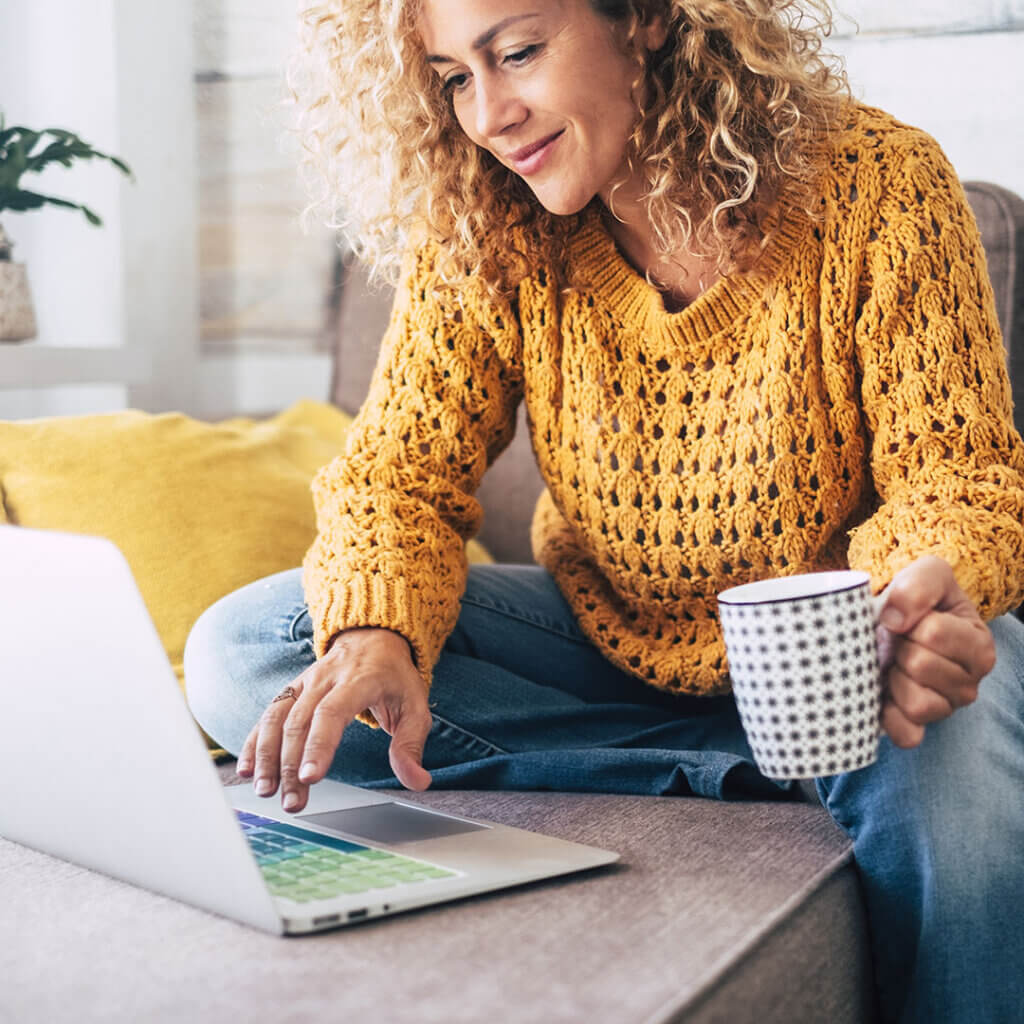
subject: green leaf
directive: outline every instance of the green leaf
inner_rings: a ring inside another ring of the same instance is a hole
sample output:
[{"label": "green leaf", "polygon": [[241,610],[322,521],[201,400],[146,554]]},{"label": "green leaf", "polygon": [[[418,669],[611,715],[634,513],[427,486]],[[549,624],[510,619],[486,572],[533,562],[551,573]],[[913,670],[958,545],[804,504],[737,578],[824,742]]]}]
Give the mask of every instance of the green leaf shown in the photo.
[{"label": "green leaf", "polygon": [[11,194],[0,193],[0,211],[9,210],[19,212],[42,207],[46,202],[46,197],[29,191],[22,190],[9,192]]},{"label": "green leaf", "polygon": [[[65,129],[53,128],[36,131],[20,126],[6,127],[4,119],[0,114],[0,210],[26,210],[49,204],[80,210],[91,224],[98,225],[103,223],[96,213],[84,205],[50,196],[45,196],[20,188],[20,178],[27,173],[37,173],[54,162],[70,169],[76,160],[102,160],[110,163],[131,180],[132,174],[130,167],[120,158],[95,149],[76,134]],[[47,135],[50,140],[37,152],[33,151]]]},{"label": "green leaf", "polygon": [[17,149],[10,149],[8,157],[0,161],[0,182],[7,187],[16,188],[19,180],[27,165],[24,153]]},{"label": "green leaf", "polygon": [[21,212],[49,205],[75,210],[80,210],[84,215],[89,223],[95,226],[102,226],[102,220],[94,211],[84,205],[58,197],[45,195],[24,190],[19,190],[6,193],[0,189],[0,212],[6,209],[17,212]]},{"label": "green leaf", "polygon": [[97,150],[73,133],[58,129],[47,129],[45,133],[57,139],[39,153],[31,157],[27,170],[36,171],[52,162],[58,162],[69,168],[74,160],[83,160],[100,159],[111,163],[127,176],[131,178],[131,170],[125,162],[116,157]]},{"label": "green leaf", "polygon": [[32,132],[22,128],[15,127],[7,133],[8,141],[2,148],[14,154],[19,154],[26,158],[29,152],[39,138],[40,133]]},{"label": "green leaf", "polygon": [[66,145],[59,141],[48,144],[41,152],[29,158],[27,169],[31,171],[39,171],[49,163],[57,160],[66,166],[71,166],[71,160],[68,154]]}]

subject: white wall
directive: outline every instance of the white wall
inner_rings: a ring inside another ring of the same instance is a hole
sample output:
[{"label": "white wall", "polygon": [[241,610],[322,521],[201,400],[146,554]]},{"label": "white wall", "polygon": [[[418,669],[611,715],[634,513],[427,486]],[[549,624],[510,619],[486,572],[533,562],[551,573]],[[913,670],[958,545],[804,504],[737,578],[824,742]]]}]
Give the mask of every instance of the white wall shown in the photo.
[{"label": "white wall", "polygon": [[831,40],[833,49],[845,56],[849,75],[856,96],[930,132],[940,143],[963,179],[982,178],[1024,194],[1024,0],[859,0],[839,0],[838,38]]},{"label": "white wall", "polygon": [[[40,337],[38,345],[75,344],[90,347],[108,347],[120,345],[121,264],[119,174],[107,166],[84,164],[70,172],[58,167],[22,181],[25,187],[86,203],[104,218],[104,229],[92,228],[80,214],[49,208],[24,214],[3,214],[3,225],[15,244],[14,259],[28,264]],[[8,124],[19,123],[32,127],[53,126],[70,128],[100,147],[115,147],[119,139],[113,76],[106,76],[91,89],[73,89],[73,83],[85,75],[94,77],[90,65],[114,66],[113,0],[97,0],[90,11],[71,10],[67,32],[55,37],[51,27],[58,12],[44,0],[34,3],[11,0],[0,5],[0,105]],[[59,393],[0,391],[0,415],[13,418],[88,407],[94,402],[123,401],[123,387],[106,387],[99,396],[93,388],[61,389]],[[27,367],[12,368],[12,347],[0,347],[0,389],[32,379]]]},{"label": "white wall", "polygon": [[[104,219],[105,228],[92,228],[81,214],[51,207],[23,214],[3,213],[4,226],[16,243],[15,258],[29,264],[34,289],[41,295],[59,295],[62,301],[41,303],[36,310],[42,344],[77,343],[104,346],[118,345],[122,271],[119,237],[121,227],[120,174],[103,163],[83,163],[70,171],[58,166],[22,181],[24,187],[86,203]],[[0,77],[0,106],[9,122],[35,128],[50,126],[69,128],[101,148],[113,149],[120,143],[115,76],[95,76],[94,67],[115,67],[114,0],[96,0],[92,4],[69,8],[43,0],[6,0],[0,8],[0,39],[4,40]],[[55,34],[53,26],[66,16],[65,30]],[[84,80],[95,80],[92,88],[75,87]]]},{"label": "white wall", "polygon": [[87,203],[105,220],[102,228],[91,227],[80,213],[51,208],[4,216],[4,226],[16,243],[15,258],[27,264],[40,328],[37,342],[0,345],[0,416],[29,416],[113,408],[130,400],[150,408],[189,408],[194,387],[191,372],[197,344],[193,117],[190,110],[191,36],[171,5],[134,0],[4,0],[0,7],[0,106],[10,124],[71,129],[99,149],[121,155],[136,172],[131,184],[107,163],[91,162],[53,168],[21,181],[25,187]]}]

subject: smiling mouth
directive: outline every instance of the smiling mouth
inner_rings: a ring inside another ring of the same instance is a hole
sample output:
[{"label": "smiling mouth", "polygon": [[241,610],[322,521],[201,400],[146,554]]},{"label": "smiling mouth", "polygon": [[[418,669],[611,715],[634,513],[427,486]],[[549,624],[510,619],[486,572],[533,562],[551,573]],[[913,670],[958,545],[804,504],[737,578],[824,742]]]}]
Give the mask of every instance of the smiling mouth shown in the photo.
[{"label": "smiling mouth", "polygon": [[508,156],[509,161],[520,176],[533,173],[545,162],[553,144],[564,133],[563,129],[518,150]]}]

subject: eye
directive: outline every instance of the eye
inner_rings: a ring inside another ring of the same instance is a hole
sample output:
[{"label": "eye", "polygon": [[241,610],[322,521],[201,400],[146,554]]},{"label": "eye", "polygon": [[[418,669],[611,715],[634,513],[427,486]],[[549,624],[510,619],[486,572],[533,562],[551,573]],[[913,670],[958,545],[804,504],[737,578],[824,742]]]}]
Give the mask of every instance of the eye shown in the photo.
[{"label": "eye", "polygon": [[451,75],[443,80],[442,88],[445,93],[455,93],[460,92],[465,88],[469,81],[470,75],[463,73],[456,73]]},{"label": "eye", "polygon": [[538,53],[541,48],[540,44],[533,44],[515,51],[507,55],[503,59],[503,63],[515,65],[520,65],[527,62]]}]

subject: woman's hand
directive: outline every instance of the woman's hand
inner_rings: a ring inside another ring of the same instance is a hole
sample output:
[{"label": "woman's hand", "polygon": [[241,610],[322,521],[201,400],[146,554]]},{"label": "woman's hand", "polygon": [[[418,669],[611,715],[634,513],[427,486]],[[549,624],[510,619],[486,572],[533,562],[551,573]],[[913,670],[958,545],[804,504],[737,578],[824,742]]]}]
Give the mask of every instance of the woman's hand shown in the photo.
[{"label": "woman's hand", "polygon": [[976,699],[980,681],[995,665],[995,646],[990,632],[972,602],[955,581],[951,567],[939,557],[924,556],[897,573],[883,594],[885,601],[879,622],[893,634],[889,663],[883,700],[882,726],[896,745],[905,748],[916,747],[924,738],[925,726],[948,716]]},{"label": "woman's hand", "polygon": [[400,782],[411,790],[427,789],[432,778],[422,766],[422,751],[432,723],[424,682],[414,666],[407,640],[390,630],[373,628],[347,630],[337,635],[327,653],[292,683],[297,699],[287,698],[271,702],[247,738],[238,759],[237,772],[242,777],[255,777],[254,789],[260,796],[271,796],[281,785],[283,809],[294,813],[306,807],[309,786],[325,777],[347,725],[363,710],[369,708],[382,728],[392,736],[389,754],[391,767]]}]

